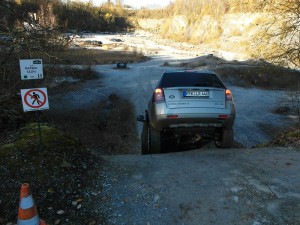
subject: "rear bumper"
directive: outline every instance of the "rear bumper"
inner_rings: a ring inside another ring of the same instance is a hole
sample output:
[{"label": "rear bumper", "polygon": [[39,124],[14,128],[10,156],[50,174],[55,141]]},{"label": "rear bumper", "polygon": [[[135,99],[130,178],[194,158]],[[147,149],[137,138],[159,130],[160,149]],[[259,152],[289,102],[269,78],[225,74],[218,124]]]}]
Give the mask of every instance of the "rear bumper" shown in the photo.
[{"label": "rear bumper", "polygon": [[[149,111],[149,119],[151,124],[153,128],[159,131],[164,131],[162,130],[167,129],[188,128],[186,129],[195,128],[210,128],[208,127],[217,128],[224,128],[228,129],[232,128],[234,123],[235,117],[235,110],[233,104],[228,104],[226,108],[222,109],[206,108],[201,109],[197,108],[193,108],[187,109],[188,108],[178,109],[169,109],[165,108],[165,104],[154,104],[153,107]],[[220,118],[220,115],[224,116],[225,114],[228,118]]]},{"label": "rear bumper", "polygon": [[152,121],[150,118],[151,125],[157,130],[162,131],[163,129],[172,128],[179,128],[206,127],[210,127],[221,128],[223,127],[228,129],[232,127],[233,127],[234,122],[234,118],[232,116],[227,118],[228,119],[219,119],[219,115],[205,115],[209,117],[204,117],[204,115],[195,115],[194,114],[192,118],[190,114],[188,118],[184,118],[182,114],[179,118],[168,118],[165,116],[161,116],[155,117]]}]

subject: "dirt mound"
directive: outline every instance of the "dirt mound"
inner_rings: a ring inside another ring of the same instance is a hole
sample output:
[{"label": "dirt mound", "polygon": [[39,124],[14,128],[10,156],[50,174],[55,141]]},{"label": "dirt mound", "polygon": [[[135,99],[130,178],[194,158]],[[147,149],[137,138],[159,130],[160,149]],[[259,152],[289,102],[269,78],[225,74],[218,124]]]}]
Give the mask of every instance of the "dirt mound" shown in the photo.
[{"label": "dirt mound", "polygon": [[214,54],[208,54],[210,55],[206,55],[194,58],[195,59],[188,60],[186,65],[190,66],[194,68],[206,66],[215,66],[227,63],[229,62],[219,57],[212,55]]},{"label": "dirt mound", "polygon": [[[175,66],[179,66],[187,68],[191,68],[199,70],[210,70],[214,71],[220,75],[222,79],[229,83],[236,85],[249,87],[253,86],[255,87],[277,89],[299,89],[298,85],[300,76],[300,70],[294,70],[274,65],[263,60],[258,60],[236,61],[238,60],[229,61],[219,57],[210,54],[202,56],[174,65]],[[173,64],[168,63],[168,67]]]},{"label": "dirt mound", "polygon": [[[38,208],[39,214],[48,224],[56,224],[57,220],[62,222],[58,224],[87,224],[91,219],[101,223],[103,222],[103,216],[96,213],[91,210],[97,198],[93,193],[95,189],[102,190],[97,181],[99,173],[104,162],[73,140],[55,128],[44,125],[41,127],[43,144],[41,148],[38,145],[38,133],[36,124],[30,124],[22,129],[15,142],[5,145],[0,146],[0,181],[1,179],[0,189],[1,193],[5,193],[1,196],[0,213],[0,224],[7,224],[10,222],[15,222],[18,208],[20,185],[23,183],[29,183],[31,187],[32,193]],[[58,211],[63,212],[59,216]]]}]

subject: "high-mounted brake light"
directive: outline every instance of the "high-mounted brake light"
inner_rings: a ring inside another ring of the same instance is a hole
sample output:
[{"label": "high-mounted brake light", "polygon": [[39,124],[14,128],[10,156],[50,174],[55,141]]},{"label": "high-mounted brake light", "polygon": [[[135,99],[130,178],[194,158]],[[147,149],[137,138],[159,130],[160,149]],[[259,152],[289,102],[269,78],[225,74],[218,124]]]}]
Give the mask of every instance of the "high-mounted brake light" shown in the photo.
[{"label": "high-mounted brake light", "polygon": [[161,102],[165,100],[164,93],[162,89],[160,88],[156,88],[158,89],[155,89],[153,96],[153,102]]},{"label": "high-mounted brake light", "polygon": [[225,94],[227,102],[228,101],[232,101],[233,99],[232,92],[228,89],[226,89]]}]

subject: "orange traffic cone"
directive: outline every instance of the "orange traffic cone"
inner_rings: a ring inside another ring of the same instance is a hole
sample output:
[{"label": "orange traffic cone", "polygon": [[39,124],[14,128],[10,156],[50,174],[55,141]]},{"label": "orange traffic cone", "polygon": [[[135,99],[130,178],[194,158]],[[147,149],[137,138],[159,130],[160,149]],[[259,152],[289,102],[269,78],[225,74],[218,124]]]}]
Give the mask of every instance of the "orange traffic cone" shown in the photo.
[{"label": "orange traffic cone", "polygon": [[33,198],[31,194],[29,184],[25,183],[21,185],[20,202],[18,212],[18,218],[17,225],[46,225],[45,221],[40,220],[38,215],[36,206],[35,206]]}]

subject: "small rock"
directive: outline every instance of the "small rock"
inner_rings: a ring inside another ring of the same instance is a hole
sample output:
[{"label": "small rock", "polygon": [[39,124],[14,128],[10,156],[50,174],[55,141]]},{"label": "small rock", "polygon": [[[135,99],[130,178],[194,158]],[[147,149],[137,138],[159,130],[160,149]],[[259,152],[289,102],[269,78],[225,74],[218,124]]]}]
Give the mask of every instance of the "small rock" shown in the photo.
[{"label": "small rock", "polygon": [[96,223],[96,220],[92,219],[94,220],[92,220],[87,224],[90,225],[96,225],[97,221]]},{"label": "small rock", "polygon": [[48,193],[54,193],[54,190],[51,188],[49,188],[48,191]]},{"label": "small rock", "polygon": [[237,196],[233,196],[232,199],[236,202],[234,203],[238,203],[239,199],[239,197]]},{"label": "small rock", "polygon": [[60,223],[60,219],[58,219],[55,221],[55,225],[58,225]]},{"label": "small rock", "polygon": [[75,206],[79,203],[76,201],[72,201],[72,205]]},{"label": "small rock", "polygon": [[286,106],[281,106],[274,110],[275,113],[280,114],[284,114],[290,112],[291,108],[290,110],[290,107]]},{"label": "small rock", "polygon": [[58,213],[57,214],[61,215],[65,213],[65,211],[64,210],[60,210],[56,212]]},{"label": "small rock", "polygon": [[237,193],[243,190],[243,188],[238,186],[234,187],[232,187],[231,190],[232,192]]},{"label": "small rock", "polygon": [[155,195],[154,198],[154,202],[155,202],[159,201],[160,197],[159,195]]},{"label": "small rock", "polygon": [[82,206],[80,203],[77,207],[77,209],[80,209]]}]

